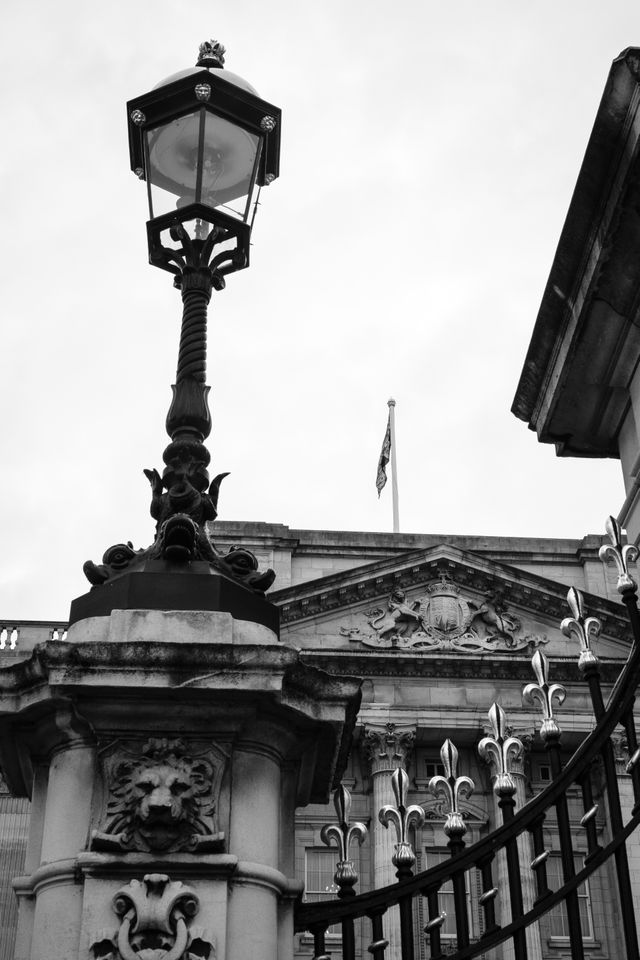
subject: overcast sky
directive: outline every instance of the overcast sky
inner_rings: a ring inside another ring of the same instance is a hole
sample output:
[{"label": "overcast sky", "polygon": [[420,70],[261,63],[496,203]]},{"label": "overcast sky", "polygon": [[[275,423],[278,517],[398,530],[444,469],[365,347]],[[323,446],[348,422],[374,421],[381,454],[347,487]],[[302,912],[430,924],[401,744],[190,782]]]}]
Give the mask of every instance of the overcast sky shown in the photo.
[{"label": "overcast sky", "polygon": [[120,540],[146,547],[154,537],[144,467],[163,467],[164,421],[175,371],[181,307],[169,275],[147,264],[145,188],[129,170],[125,103],[195,61],[199,42],[213,36],[227,46],[227,65],[283,110],[281,178],[265,192],[254,230],[251,268],[229,278],[226,291],[214,295],[209,318],[209,367],[214,423],[210,444],[213,471],[231,471],[220,492],[220,519],[260,520],[307,528],[391,530],[390,483],[378,501],[374,478],[391,395],[396,398],[401,530],[409,532],[577,537],[602,530],[605,515],[617,512],[625,496],[618,462],[562,460],[509,412],[527,346],[610,63],[623,48],[640,42],[640,8],[636,0],[492,0],[398,0],[260,0],[112,0],[107,4],[34,1],[5,7],[0,52],[2,112],[2,291],[0,403],[0,618],[66,619],[71,599],[87,590],[81,564]]}]

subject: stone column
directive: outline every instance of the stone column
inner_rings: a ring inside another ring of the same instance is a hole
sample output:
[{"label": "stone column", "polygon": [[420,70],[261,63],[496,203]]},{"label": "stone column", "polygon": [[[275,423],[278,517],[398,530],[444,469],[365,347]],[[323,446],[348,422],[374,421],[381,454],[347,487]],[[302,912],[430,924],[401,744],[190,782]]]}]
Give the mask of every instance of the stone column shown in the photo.
[{"label": "stone column", "polygon": [[[632,778],[626,768],[630,758],[626,734],[619,730],[611,736],[613,748],[623,822],[627,823],[631,817],[635,803]],[[630,835],[626,842],[627,852],[637,927],[640,914],[640,839],[637,831]],[[596,916],[598,906],[592,903],[592,910],[594,914],[594,923],[601,919]],[[614,895],[614,902],[618,905],[617,891]],[[610,869],[614,871],[613,859],[610,863]],[[611,879],[615,885],[615,880],[612,872]],[[610,822],[607,810],[606,821]]]},{"label": "stone column", "polygon": [[[536,878],[530,864],[534,857],[532,840],[531,835],[527,832],[518,838],[518,848],[523,897],[523,904],[525,911],[532,909],[536,896]],[[516,812],[520,810],[527,801],[527,771],[534,734],[534,730],[526,730],[513,733],[523,742],[524,752],[520,759],[512,764],[511,772],[516,785]],[[542,945],[539,924],[535,923],[526,930],[528,960],[542,960]]]},{"label": "stone column", "polygon": [[[509,770],[516,787],[515,800],[515,811],[518,812],[527,801],[526,776],[526,769],[534,735],[531,730],[515,730],[510,733],[522,741],[525,750],[519,760],[512,760]],[[518,849],[524,911],[529,910],[533,905],[536,895],[536,882],[534,872],[530,869],[533,858],[533,847],[530,835],[526,833],[518,838]],[[508,871],[504,854],[499,853],[495,862],[497,872],[496,883],[499,889],[499,920],[502,925],[506,924],[511,917],[509,893]],[[542,960],[542,944],[538,922],[527,928],[526,935],[528,960]],[[502,826],[502,816],[498,803],[498,798],[493,789],[495,775],[491,778],[495,826]],[[512,943],[506,942],[501,946],[503,960],[516,960]],[[492,733],[488,724],[485,728],[485,735]]]},{"label": "stone column", "polygon": [[[395,804],[390,777],[397,768],[407,769],[416,734],[416,726],[408,724],[397,724],[389,722],[385,724],[367,724],[364,729],[362,747],[365,758],[368,763],[372,779],[372,823],[371,827],[373,859],[374,888],[380,888],[396,882],[396,871],[392,861],[396,838],[393,832],[381,824],[378,818],[379,810],[386,804]],[[398,909],[394,908],[386,913],[384,920],[385,937],[389,940],[388,960],[400,960],[400,930]]]}]

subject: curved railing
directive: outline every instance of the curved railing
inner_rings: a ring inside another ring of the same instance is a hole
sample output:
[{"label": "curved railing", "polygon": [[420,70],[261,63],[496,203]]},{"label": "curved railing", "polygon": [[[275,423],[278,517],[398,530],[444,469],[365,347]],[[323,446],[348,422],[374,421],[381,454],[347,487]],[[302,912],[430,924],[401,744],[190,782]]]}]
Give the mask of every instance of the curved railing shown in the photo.
[{"label": "curved railing", "polygon": [[[610,857],[615,864],[623,935],[628,960],[640,960],[626,847],[626,841],[640,823],[640,756],[633,715],[634,696],[640,681],[640,615],[637,604],[637,586],[628,573],[627,562],[638,555],[634,547],[622,546],[619,526],[611,517],[606,525],[612,544],[602,548],[601,557],[612,556],[619,568],[618,589],[627,608],[632,632],[632,650],[605,707],[601,691],[598,662],[590,647],[590,639],[600,631],[597,620],[585,617],[580,593],[571,589],[568,599],[573,616],[562,622],[563,633],[576,636],[581,646],[579,668],[589,688],[596,725],[563,768],[560,757],[560,731],[553,713],[554,700],[561,702],[565,693],[559,684],[549,684],[547,660],[539,651],[532,658],[537,681],[524,688],[525,700],[539,702],[544,716],[541,729],[554,780],[515,814],[515,784],[508,768],[522,746],[516,738],[507,736],[505,716],[496,704],[488,712],[494,733],[479,744],[480,753],[495,766],[494,788],[503,820],[502,826],[467,849],[462,839],[466,828],[457,808],[457,793],[468,779],[456,777],[457,752],[448,740],[441,752],[447,776],[432,779],[430,789],[448,789],[451,809],[444,826],[452,859],[413,876],[402,862],[401,849],[407,838],[399,835],[393,860],[399,882],[355,897],[352,878],[345,883],[348,846],[342,848],[335,879],[340,890],[337,901],[298,904],[295,913],[295,931],[309,931],[314,937],[314,960],[328,960],[324,938],[329,925],[342,924],[342,960],[355,960],[354,921],[368,917],[372,937],[367,949],[375,960],[385,960],[388,941],[384,935],[384,917],[390,906],[399,906],[402,960],[415,960],[414,921],[416,899],[425,898],[429,919],[424,929],[433,960],[444,956],[440,933],[445,917],[439,910],[438,893],[446,882],[452,884],[457,948],[446,956],[458,960],[476,957],[507,940],[512,940],[516,960],[527,960],[526,929],[561,902],[566,902],[572,960],[585,957],[578,904],[578,887]],[[633,808],[626,824],[623,820],[611,735],[620,723],[625,730],[630,758],[626,768],[633,786]],[[612,840],[603,848],[598,843],[591,778],[592,765],[597,758],[602,759]],[[577,785],[581,790],[584,813],[580,823],[586,834],[587,853],[582,870],[575,870],[566,791]],[[547,812],[554,810],[557,819],[563,882],[554,892],[548,887],[546,865],[550,852],[544,845],[543,825]],[[484,934],[472,944],[469,933],[466,873],[480,871],[482,890],[479,901],[484,917]],[[505,851],[511,921],[500,926],[496,921],[495,903],[499,890],[493,876],[497,852]],[[524,906],[518,838],[526,834],[532,838],[533,858],[529,866],[535,877],[536,901],[526,910]],[[404,771],[395,771],[394,786],[398,811],[405,818],[412,808],[405,808]],[[348,805],[345,816],[343,795],[342,808],[335,802],[344,831],[348,825]]]}]

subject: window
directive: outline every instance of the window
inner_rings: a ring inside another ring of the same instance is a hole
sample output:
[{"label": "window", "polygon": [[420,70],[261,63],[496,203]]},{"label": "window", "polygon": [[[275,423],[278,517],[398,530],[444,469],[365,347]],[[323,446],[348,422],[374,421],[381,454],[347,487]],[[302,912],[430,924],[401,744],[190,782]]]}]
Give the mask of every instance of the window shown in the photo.
[{"label": "window", "polygon": [[[321,847],[323,848],[306,848],[305,853],[305,882],[304,901],[313,902],[336,899],[339,888],[334,881],[334,875],[339,854],[336,848]],[[327,930],[327,936],[341,936],[340,924],[330,926]]]},{"label": "window", "polygon": [[550,782],[552,778],[551,777],[551,770],[550,765],[546,764],[539,764],[538,766],[539,780],[543,782]]},{"label": "window", "polygon": [[[593,939],[593,924],[588,881],[585,881],[577,890],[582,934],[584,939]],[[549,933],[552,938],[569,938],[568,918],[566,904],[564,902],[549,912]],[[552,853],[547,860],[547,874],[549,885],[553,890],[559,889],[563,882],[562,863],[560,853]],[[584,856],[578,854],[573,856],[576,873],[584,867]]]},{"label": "window", "polygon": [[444,765],[438,760],[432,758],[425,761],[426,775],[429,779],[437,775],[445,775]]},{"label": "window", "polygon": [[305,899],[308,903],[328,899],[335,899],[339,888],[334,881],[334,877],[338,855],[337,848],[308,848],[305,852]]},{"label": "window", "polygon": [[[439,889],[438,897],[439,912],[447,915],[440,929],[442,939],[456,938],[456,930],[453,886],[452,881],[448,881]],[[441,863],[450,859],[450,854],[448,850],[427,850],[427,864],[429,868]],[[471,932],[470,899],[468,877],[468,872],[465,876],[465,882],[467,902],[467,910],[469,922],[469,928]]]},{"label": "window", "polygon": [[17,923],[17,902],[12,886],[12,878],[23,872],[30,815],[30,805],[28,801],[20,798],[13,798],[5,794],[0,785],[0,960],[10,960],[14,955],[14,945]]}]

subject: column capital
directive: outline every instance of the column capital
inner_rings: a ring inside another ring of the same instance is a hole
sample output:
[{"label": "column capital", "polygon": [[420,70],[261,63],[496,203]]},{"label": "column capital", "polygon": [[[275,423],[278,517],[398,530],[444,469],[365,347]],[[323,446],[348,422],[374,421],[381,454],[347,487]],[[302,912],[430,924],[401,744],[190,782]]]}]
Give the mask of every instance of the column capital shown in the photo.
[{"label": "column capital", "polygon": [[387,772],[393,772],[398,766],[406,770],[413,747],[416,735],[416,724],[398,724],[391,722],[381,724],[371,723],[364,726],[362,742],[363,757],[369,762],[372,775]]},{"label": "column capital", "polygon": [[[513,761],[511,774],[522,779],[525,786],[530,788],[530,782],[531,774],[530,770],[531,764],[530,757],[535,737],[535,726],[523,727],[511,727],[510,735],[517,737],[521,742],[523,746],[523,751],[519,758]],[[531,790],[526,791],[531,795]]]}]

